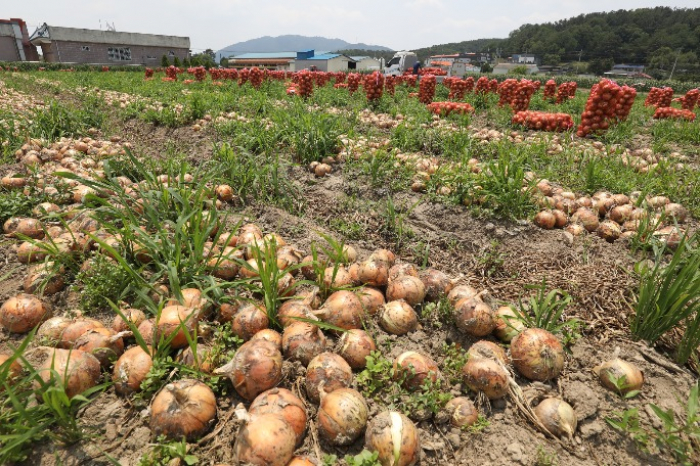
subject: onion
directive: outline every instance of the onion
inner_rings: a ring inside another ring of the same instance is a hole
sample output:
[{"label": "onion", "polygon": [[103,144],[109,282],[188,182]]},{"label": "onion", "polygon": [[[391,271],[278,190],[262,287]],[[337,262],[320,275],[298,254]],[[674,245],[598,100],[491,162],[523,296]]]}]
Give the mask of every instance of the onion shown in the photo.
[{"label": "onion", "polygon": [[469,335],[480,337],[490,334],[494,329],[496,325],[495,315],[492,308],[478,298],[465,298],[456,303],[453,314],[456,326],[463,332]]},{"label": "onion", "polygon": [[190,345],[182,351],[178,358],[178,362],[183,365],[204,373],[210,374],[213,370],[216,362],[215,358],[217,356],[212,347],[206,344],[200,343],[196,343],[196,353]]},{"label": "onion", "polygon": [[[46,258],[48,255],[46,248],[41,246],[42,243],[32,243],[28,241],[24,241],[18,248],[16,252],[17,256],[19,262],[24,264],[38,262]],[[53,241],[58,244],[59,240],[57,239]]]},{"label": "onion", "polygon": [[9,367],[2,367],[10,360],[11,356],[4,354],[0,354],[0,374],[6,374],[6,377],[2,379],[5,380],[11,384],[13,380],[19,377],[22,373],[22,367],[16,359],[9,363]]},{"label": "onion", "polygon": [[468,397],[456,397],[447,402],[445,408],[450,415],[450,422],[452,426],[461,429],[468,427],[477,422],[478,418],[478,412],[473,402]]},{"label": "onion", "polygon": [[601,222],[597,230],[598,235],[602,238],[611,243],[620,237],[621,233],[621,229],[619,225],[615,222],[610,220],[605,221]]},{"label": "onion", "polygon": [[525,326],[522,321],[517,318],[516,312],[509,306],[501,306],[496,312],[496,325],[493,333],[502,341],[509,342],[517,335],[525,329]]},{"label": "onion", "polygon": [[534,218],[534,223],[541,228],[549,230],[554,228],[557,220],[554,214],[549,210],[545,210],[538,213]]},{"label": "onion", "polygon": [[157,328],[156,327],[154,318],[150,318],[152,319],[147,319],[140,324],[137,330],[139,334],[144,340],[146,344],[151,345],[158,342]]},{"label": "onion", "polygon": [[534,412],[539,421],[546,427],[549,432],[558,437],[566,436],[567,438],[572,439],[577,426],[577,417],[572,407],[564,401],[556,398],[546,398],[534,408]]},{"label": "onion", "polygon": [[249,302],[242,305],[231,319],[231,329],[232,333],[245,341],[249,340],[254,335],[260,331],[267,328],[269,324],[269,319],[263,304],[254,304]]},{"label": "onion", "polygon": [[447,275],[440,271],[431,268],[423,271],[419,274],[419,276],[425,288],[425,300],[432,302],[438,301],[444,295],[450,292],[454,287],[454,285]]},{"label": "onion", "polygon": [[12,333],[26,333],[38,325],[51,316],[51,308],[35,296],[28,294],[20,294],[7,300],[0,308],[0,324],[8,331]]},{"label": "onion", "polygon": [[144,312],[138,309],[130,308],[128,309],[121,310],[122,314],[126,317],[127,322],[125,322],[121,315],[117,315],[114,319],[112,325],[112,329],[117,333],[130,330],[130,327],[126,324],[129,322],[138,329],[141,324],[146,318]]},{"label": "onion", "polygon": [[372,338],[364,330],[358,329],[352,329],[342,334],[338,342],[338,354],[354,369],[362,369],[366,367],[366,357],[376,350],[376,345]]},{"label": "onion", "polygon": [[[100,375],[100,363],[95,357],[88,353],[78,350],[52,349],[41,365],[37,373],[45,383],[56,382],[65,389],[66,396],[72,398],[97,385]],[[56,380],[55,374],[58,374],[60,380]]]},{"label": "onion", "polygon": [[669,203],[664,206],[664,213],[670,218],[675,220],[680,223],[683,223],[686,219],[688,215],[688,210],[680,204],[674,203]]},{"label": "onion", "polygon": [[480,340],[472,345],[467,352],[467,356],[471,359],[485,358],[499,361],[506,365],[510,363],[510,361],[505,350],[499,345],[493,342],[486,340]]},{"label": "onion", "polygon": [[418,319],[417,315],[411,306],[403,300],[397,301],[391,301],[384,305],[379,315],[379,322],[381,327],[389,333],[396,335],[403,335],[418,328]]},{"label": "onion", "polygon": [[342,252],[344,257],[343,258],[343,262],[346,263],[352,263],[356,262],[358,255],[358,254],[355,248],[349,245],[343,245]]},{"label": "onion", "polygon": [[87,318],[80,318],[71,322],[64,330],[61,335],[59,346],[63,348],[72,348],[77,340],[84,334],[89,331],[98,328],[103,328],[104,326],[101,322],[95,319]]},{"label": "onion", "polygon": [[358,297],[352,291],[337,291],[330,295],[324,304],[319,310],[314,312],[315,315],[325,322],[345,330],[361,328],[364,311],[362,304]]},{"label": "onion", "polygon": [[190,441],[197,439],[210,429],[215,422],[217,410],[215,394],[208,386],[201,382],[191,379],[183,379],[166,385],[154,398],[151,405],[151,416],[150,427],[156,436],[163,435],[171,439],[179,439],[183,437]]},{"label": "onion", "polygon": [[272,342],[274,344],[281,350],[282,346],[282,335],[278,332],[274,330],[270,329],[263,329],[252,336],[250,340],[253,341],[260,340],[264,340]]},{"label": "onion", "polygon": [[324,286],[328,289],[335,289],[347,287],[352,285],[353,281],[351,276],[347,269],[343,266],[336,267],[327,267],[324,271],[324,276],[323,280]]},{"label": "onion", "polygon": [[307,415],[303,401],[295,395],[290,390],[283,388],[274,388],[264,392],[257,396],[250,406],[249,413],[250,417],[254,421],[256,417],[270,413],[280,415],[291,426],[295,433],[296,437],[296,445],[300,445],[303,440],[306,429],[307,419]]},{"label": "onion", "polygon": [[448,300],[451,306],[456,306],[457,302],[463,299],[470,299],[475,297],[479,294],[476,289],[468,285],[460,285],[453,288],[448,294]]},{"label": "onion", "polygon": [[473,359],[469,359],[462,369],[462,373],[464,382],[470,389],[476,392],[482,392],[491,400],[503,398],[508,393],[509,379],[509,375],[503,364],[496,360],[487,358],[477,358]]},{"label": "onion", "polygon": [[116,392],[121,395],[128,395],[132,393],[140,391],[141,384],[148,374],[152,366],[152,359],[149,353],[145,352],[140,346],[134,346],[123,353],[117,361],[114,367],[112,380],[113,380]]},{"label": "onion", "polygon": [[386,249],[378,249],[371,254],[368,260],[373,261],[380,261],[386,263],[388,267],[393,266],[395,261],[396,257],[394,253]]},{"label": "onion", "polygon": [[361,263],[358,270],[358,278],[361,283],[373,286],[385,286],[388,282],[388,276],[389,266],[386,261],[378,260],[372,260],[371,258]]},{"label": "onion", "polygon": [[395,361],[393,365],[394,379],[402,380],[402,385],[409,390],[419,390],[428,378],[433,382],[437,381],[439,375],[439,371],[436,363],[429,357],[413,351],[403,352]]},{"label": "onion", "polygon": [[314,314],[309,306],[304,302],[297,299],[293,299],[284,302],[279,308],[277,313],[277,317],[281,325],[286,328],[288,326],[296,322],[300,322],[297,318],[316,320],[318,319]]},{"label": "onion", "polygon": [[392,280],[390,280],[386,291],[386,297],[388,301],[405,300],[409,305],[414,306],[423,302],[426,293],[424,284],[417,276],[409,275],[402,275]]},{"label": "onion", "polygon": [[307,457],[302,457],[296,456],[298,457],[293,457],[292,460],[285,466],[316,466],[316,464]]},{"label": "onion", "polygon": [[53,347],[58,346],[62,338],[62,335],[65,330],[72,322],[72,320],[61,316],[57,316],[48,319],[43,323],[41,325],[37,331],[36,336],[38,342],[43,345]]},{"label": "onion", "polygon": [[582,236],[587,232],[587,231],[583,225],[577,223],[573,223],[566,226],[565,230],[573,236],[577,237]]},{"label": "onion", "polygon": [[259,466],[287,466],[293,455],[297,439],[294,431],[284,418],[277,414],[269,413],[258,416],[242,428],[239,433],[234,445],[234,453],[238,461],[242,464],[249,464]]},{"label": "onion", "polygon": [[170,339],[170,347],[176,349],[188,346],[187,332],[193,339],[197,326],[197,315],[195,309],[177,305],[171,305],[163,308],[157,321],[158,338],[164,341]]},{"label": "onion", "polygon": [[233,359],[227,364],[215,370],[214,374],[225,374],[230,378],[236,392],[243,398],[250,401],[263,392],[276,386],[282,379],[282,355],[274,343],[262,340],[245,342],[235,354]]},{"label": "onion", "polygon": [[618,358],[595,367],[593,370],[598,376],[601,383],[606,389],[617,392],[622,395],[628,394],[629,392],[641,390],[644,383],[644,375],[636,366]]},{"label": "onion", "polygon": [[560,374],[564,366],[564,353],[562,345],[554,335],[544,329],[532,328],[523,331],[511,341],[511,353],[513,364],[519,373],[530,380],[545,381],[555,378]]},{"label": "onion", "polygon": [[219,185],[215,187],[215,194],[217,198],[223,202],[231,202],[233,199],[233,189],[231,186],[223,184],[225,185]]},{"label": "onion", "polygon": [[285,358],[293,360],[297,360],[306,366],[316,356],[325,351],[326,347],[326,338],[317,326],[304,322],[297,321],[293,323],[285,328],[282,337],[282,347]]},{"label": "onion", "polygon": [[277,251],[277,267],[283,271],[289,268],[298,266],[300,264],[303,257],[302,253],[292,246],[284,246]]},{"label": "onion", "polygon": [[328,352],[324,352],[313,358],[308,365],[306,375],[305,386],[307,395],[312,402],[317,403],[320,401],[321,386],[324,391],[329,393],[336,389],[348,387],[352,382],[352,369],[342,357],[336,354]]},{"label": "onion", "polygon": [[44,228],[40,221],[32,218],[22,218],[14,217],[9,219],[4,223],[3,228],[4,232],[10,237],[18,237],[25,236],[34,239],[40,239],[44,238]]},{"label": "onion", "polygon": [[358,298],[359,298],[365,313],[369,315],[375,315],[378,311],[386,302],[383,293],[378,289],[370,287],[364,287],[355,292]]},{"label": "onion", "polygon": [[99,327],[86,332],[77,339],[74,345],[75,349],[81,350],[91,354],[99,360],[102,367],[108,367],[112,361],[116,360],[124,352],[124,346],[121,334],[117,334],[110,329],[102,327]]},{"label": "onion", "polygon": [[625,204],[623,205],[619,205],[613,208],[609,213],[609,218],[615,222],[621,224],[628,220],[632,218],[633,206],[629,204]]},{"label": "onion", "polygon": [[580,223],[588,232],[594,232],[598,228],[599,224],[599,216],[590,209],[586,208],[581,208],[576,211],[572,217],[572,222],[576,223]]},{"label": "onion", "polygon": [[418,462],[421,449],[418,432],[411,420],[399,412],[389,411],[381,413],[369,422],[365,435],[365,446],[368,450],[378,452],[378,460],[384,466],[413,466]]},{"label": "onion", "polygon": [[388,272],[388,282],[391,282],[400,278],[406,275],[415,277],[419,277],[419,272],[416,266],[413,264],[404,262],[391,266]]},{"label": "onion", "polygon": [[322,437],[332,445],[337,446],[350,445],[364,432],[367,425],[368,409],[364,399],[360,393],[350,388],[339,388],[329,393],[322,386],[321,397],[321,402],[318,413],[318,428]]}]

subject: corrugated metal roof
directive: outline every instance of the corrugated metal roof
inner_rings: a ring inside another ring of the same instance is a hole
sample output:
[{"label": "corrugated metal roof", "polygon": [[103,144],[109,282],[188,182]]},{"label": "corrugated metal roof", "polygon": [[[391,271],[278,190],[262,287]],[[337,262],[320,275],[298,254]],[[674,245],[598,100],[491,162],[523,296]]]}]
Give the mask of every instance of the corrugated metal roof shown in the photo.
[{"label": "corrugated metal roof", "polygon": [[251,53],[245,53],[233,56],[229,58],[242,59],[293,59],[297,58],[297,52],[255,52]]},{"label": "corrugated metal roof", "polygon": [[349,57],[356,61],[363,61],[361,60],[372,58],[368,56],[351,56]]},{"label": "corrugated metal roof", "polygon": [[321,54],[306,58],[308,60],[329,60],[341,56],[341,54],[332,54],[328,53],[330,54]]},{"label": "corrugated metal roof", "polygon": [[190,37],[171,36],[148,34],[74,28],[51,26],[45,23],[32,34],[29,41],[33,41],[41,42],[54,40],[59,41],[69,41],[89,43],[97,43],[121,45],[146,46],[153,46],[179,48],[184,48],[189,49],[190,45]]}]

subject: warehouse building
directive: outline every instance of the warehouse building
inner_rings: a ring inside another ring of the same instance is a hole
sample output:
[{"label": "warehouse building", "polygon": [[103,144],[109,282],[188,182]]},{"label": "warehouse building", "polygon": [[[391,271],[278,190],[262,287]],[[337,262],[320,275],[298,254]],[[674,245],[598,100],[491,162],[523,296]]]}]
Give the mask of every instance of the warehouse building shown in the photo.
[{"label": "warehouse building", "polygon": [[235,56],[228,59],[228,66],[235,68],[249,68],[253,67],[264,68],[272,70],[294,71],[294,62],[297,56],[297,52],[260,52],[256,53],[246,53]]},{"label": "warehouse building", "polygon": [[329,53],[315,54],[315,50],[307,50],[309,51],[298,52],[295,62],[295,71],[300,71],[306,69],[318,71],[333,72],[348,71],[350,63],[356,63],[353,59],[343,54]]},{"label": "warehouse building", "polygon": [[73,63],[115,65],[136,65],[159,66],[163,55],[172,60],[176,57],[182,61],[189,56],[190,41],[188,37],[182,37],[122,32],[110,30],[96,30],[50,26],[45,23],[34,32],[30,38],[31,44],[41,47],[45,62],[53,63]]},{"label": "warehouse building", "polygon": [[349,69],[354,69],[358,71],[377,71],[381,69],[381,64],[379,60],[368,56],[351,56],[350,58],[356,63],[349,62]]},{"label": "warehouse building", "polygon": [[22,19],[16,18],[10,18],[9,20],[5,19],[0,19],[0,61],[38,61],[39,57],[35,46],[30,43],[29,36],[26,23]]}]

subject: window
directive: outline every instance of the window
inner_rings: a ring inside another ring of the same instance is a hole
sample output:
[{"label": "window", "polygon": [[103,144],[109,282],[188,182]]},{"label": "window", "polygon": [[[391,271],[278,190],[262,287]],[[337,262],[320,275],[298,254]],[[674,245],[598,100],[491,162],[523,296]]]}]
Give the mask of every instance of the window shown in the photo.
[{"label": "window", "polygon": [[173,57],[175,56],[175,52],[173,51],[169,51],[168,54],[169,57]]},{"label": "window", "polygon": [[121,61],[131,61],[131,53],[130,48],[113,48],[109,47],[108,50],[108,57],[110,60]]},{"label": "window", "polygon": [[88,46],[82,46],[82,51],[90,51],[90,47]]}]

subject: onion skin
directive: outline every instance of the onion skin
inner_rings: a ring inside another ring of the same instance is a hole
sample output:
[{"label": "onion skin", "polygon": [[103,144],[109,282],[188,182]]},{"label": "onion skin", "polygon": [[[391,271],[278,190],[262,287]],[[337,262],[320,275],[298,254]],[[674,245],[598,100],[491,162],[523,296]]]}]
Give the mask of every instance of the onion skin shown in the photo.
[{"label": "onion skin", "polygon": [[141,384],[146,377],[152,366],[152,359],[149,353],[145,352],[140,346],[134,346],[123,353],[114,366],[112,379],[117,393],[121,395],[128,395],[140,391]]},{"label": "onion skin", "polygon": [[307,457],[295,457],[285,466],[317,466],[316,464]]},{"label": "onion skin", "polygon": [[349,364],[352,369],[364,369],[366,366],[366,357],[376,350],[376,344],[369,334],[360,329],[352,329],[342,334],[338,342],[338,354]]},{"label": "onion skin", "polygon": [[73,321],[63,330],[59,344],[60,348],[72,348],[77,340],[84,334],[89,331],[98,328],[104,328],[103,324],[99,320],[88,318],[80,318]]},{"label": "onion skin", "polygon": [[443,296],[449,293],[454,287],[454,285],[447,275],[440,271],[431,268],[423,271],[419,274],[419,276],[424,285],[426,294],[425,295],[425,300],[431,302],[436,302]]},{"label": "onion skin", "polygon": [[7,300],[0,308],[0,324],[8,331],[12,333],[26,333],[43,322],[51,316],[51,309],[35,296],[28,294],[21,294]]},{"label": "onion skin", "polygon": [[451,426],[461,429],[472,425],[477,422],[479,414],[473,402],[468,397],[456,397],[446,403],[445,408],[451,414],[450,419]]},{"label": "onion skin", "polygon": [[405,375],[402,386],[412,391],[419,390],[428,378],[433,382],[437,381],[439,374],[438,365],[429,357],[413,351],[403,352],[395,361],[393,365],[394,379],[400,379]]},{"label": "onion skin", "polygon": [[324,352],[313,358],[308,365],[306,375],[305,386],[307,395],[312,402],[317,403],[321,400],[321,389],[328,393],[340,388],[345,388],[350,386],[352,382],[352,369],[342,357],[334,353]]},{"label": "onion skin", "polygon": [[278,332],[274,330],[270,329],[263,329],[251,337],[250,341],[260,340],[264,340],[269,341],[276,345],[281,352],[282,345],[282,335]]},{"label": "onion skin", "polygon": [[482,337],[492,333],[496,326],[496,322],[494,313],[490,306],[477,298],[466,299],[466,298],[457,302],[455,306],[453,314],[456,326],[463,332],[469,335],[478,337]]},{"label": "onion skin", "polygon": [[368,409],[365,400],[359,392],[350,388],[339,388],[328,394],[324,389],[321,393],[321,402],[318,413],[318,429],[321,435],[326,441],[335,446],[351,445],[364,431],[367,425]]},{"label": "onion skin", "polygon": [[524,331],[514,338],[511,343],[511,354],[514,366],[519,373],[528,379],[542,382],[556,378],[564,368],[564,353],[562,345],[556,337],[546,330],[536,328],[532,328]]},{"label": "onion skin", "polygon": [[409,305],[414,306],[423,302],[425,298],[425,287],[422,281],[417,276],[409,275],[402,275],[397,278],[389,281],[386,292],[386,297],[388,301],[394,301],[402,299],[406,301]]},{"label": "onion skin", "polygon": [[151,405],[151,417],[150,426],[155,435],[163,435],[171,439],[178,439],[183,437],[191,441],[200,437],[209,430],[215,421],[217,411],[215,395],[211,389],[203,383],[192,379],[183,379],[166,385],[155,397]]},{"label": "onion skin", "polygon": [[382,466],[414,466],[418,462],[421,449],[418,431],[412,421],[402,414],[397,412],[390,411],[381,413],[369,422],[365,435],[365,446],[368,450],[378,452],[378,459]]},{"label": "onion skin", "polygon": [[170,343],[170,347],[174,349],[184,348],[188,346],[188,342],[186,332],[194,338],[195,329],[197,326],[197,317],[196,309],[178,305],[171,305],[163,308],[161,312],[160,317],[157,321],[157,325],[158,337],[166,341],[172,337]]},{"label": "onion skin", "polygon": [[505,350],[499,345],[493,342],[486,340],[480,340],[472,345],[467,352],[468,358],[473,359],[485,358],[488,359],[497,360],[508,366],[510,362],[509,358]]},{"label": "onion skin", "polygon": [[389,266],[386,261],[378,260],[372,260],[371,258],[360,264],[358,272],[358,278],[361,283],[372,286],[380,287],[388,284],[388,278]]},{"label": "onion skin", "polygon": [[269,413],[257,417],[242,428],[237,437],[234,446],[234,453],[239,463],[260,466],[287,466],[293,455],[296,442],[296,436],[294,430],[280,415]]},{"label": "onion skin", "polygon": [[140,324],[137,330],[138,332],[144,340],[146,344],[151,345],[158,341],[157,330],[155,324],[155,318],[150,318],[152,319],[147,319]]},{"label": "onion skin", "polygon": [[478,392],[483,392],[491,400],[503,398],[508,393],[509,375],[501,363],[495,360],[484,358],[478,358],[476,359],[469,359],[462,369],[462,373],[464,382],[471,390]]},{"label": "onion skin", "polygon": [[257,305],[252,303],[246,303],[240,307],[231,320],[231,327],[232,333],[246,341],[251,339],[253,335],[264,329],[268,328],[269,324],[269,319],[264,306],[261,304]]},{"label": "onion skin", "polygon": [[196,357],[190,345],[181,352],[177,359],[179,363],[191,368],[208,374],[212,373],[216,361],[214,360],[215,356],[212,349],[209,345],[201,343],[196,343]]},{"label": "onion skin", "polygon": [[285,358],[292,360],[297,360],[307,366],[312,359],[326,350],[326,338],[317,326],[304,322],[297,321],[285,328],[282,337],[282,348]]},{"label": "onion skin", "polygon": [[59,374],[60,380],[55,381],[65,388],[66,395],[71,398],[97,385],[100,375],[100,362],[91,354],[78,350],[54,349],[49,352],[48,356],[43,362],[37,372],[44,382],[47,383],[54,379],[54,372]]},{"label": "onion skin", "polygon": [[[9,368],[7,368],[7,376],[6,381],[10,384],[12,384],[13,380],[19,377],[22,373],[22,367],[16,359],[9,363]],[[0,367],[7,363],[11,356],[6,354],[0,354]],[[0,374],[6,369],[0,369]]]},{"label": "onion skin", "polygon": [[256,397],[250,406],[249,413],[253,421],[259,416],[270,413],[279,415],[291,426],[295,433],[296,437],[296,445],[300,445],[303,441],[307,423],[307,415],[303,401],[295,395],[290,390],[283,388],[273,388],[262,393]]},{"label": "onion skin", "polygon": [[380,290],[370,287],[363,287],[362,289],[357,291],[356,294],[360,301],[366,314],[371,315],[376,315],[380,308],[386,303],[384,295]]},{"label": "onion skin", "polygon": [[417,315],[411,306],[403,300],[388,302],[382,309],[379,314],[380,322],[380,326],[389,333],[396,335],[403,335],[418,328],[418,319]]},{"label": "onion skin", "polygon": [[[598,375],[600,382],[606,389],[625,395],[633,391],[641,390],[644,383],[644,374],[634,365],[618,358],[595,367],[593,371]],[[621,380],[624,376],[624,380],[622,386],[618,387],[613,383],[613,379]]]},{"label": "onion skin", "polygon": [[417,268],[414,264],[404,262],[402,263],[396,264],[389,269],[388,274],[388,282],[390,283],[404,276],[412,276],[418,278],[419,276],[419,272]]},{"label": "onion skin", "polygon": [[36,336],[38,342],[42,345],[53,347],[58,346],[62,338],[62,335],[65,330],[72,322],[72,320],[61,316],[57,316],[48,319],[43,323],[41,325],[37,331]]},{"label": "onion skin", "polygon": [[242,398],[251,401],[261,393],[276,386],[282,379],[282,356],[274,343],[262,340],[245,342],[238,350],[230,363],[214,371],[215,374],[225,374],[229,376],[236,391]]},{"label": "onion skin", "polygon": [[99,360],[102,367],[107,368],[115,360],[121,356],[124,350],[124,346],[122,338],[110,329],[101,327],[87,331],[79,338],[75,342],[74,348],[80,350],[90,353]]},{"label": "onion skin", "polygon": [[330,295],[322,307],[317,311],[313,313],[325,322],[340,328],[348,330],[362,328],[362,319],[364,312],[361,302],[353,292],[347,291],[337,291]]},{"label": "onion skin", "polygon": [[[64,289],[65,283],[63,278],[64,268],[62,267],[57,271],[53,271],[53,263],[47,264],[40,264],[31,268],[25,279],[23,286],[25,293],[36,293],[41,292],[42,295],[47,296],[55,294]],[[41,288],[43,285],[43,291]]]},{"label": "onion skin", "polygon": [[516,312],[510,306],[501,306],[496,312],[496,325],[494,329],[494,335],[502,341],[507,343],[520,333],[525,329],[524,323],[516,318]]},{"label": "onion skin", "polygon": [[468,285],[460,285],[453,288],[448,294],[448,300],[451,305],[454,306],[462,299],[470,299],[476,297],[478,293],[476,289]]},{"label": "onion skin", "polygon": [[546,398],[534,408],[534,413],[541,423],[546,427],[549,432],[558,437],[565,436],[570,439],[572,439],[577,426],[577,418],[574,410],[569,404],[562,400],[555,398]]},{"label": "onion skin", "polygon": [[[138,329],[140,325],[146,318],[144,312],[138,309],[129,308],[121,311],[124,316],[127,320],[129,322]],[[112,325],[112,329],[117,333],[130,330],[130,328],[120,315],[117,315],[114,319]]]},{"label": "onion skin", "polygon": [[284,329],[294,323],[300,322],[296,317],[313,320],[317,319],[308,305],[300,300],[287,300],[278,308],[277,318]]}]

